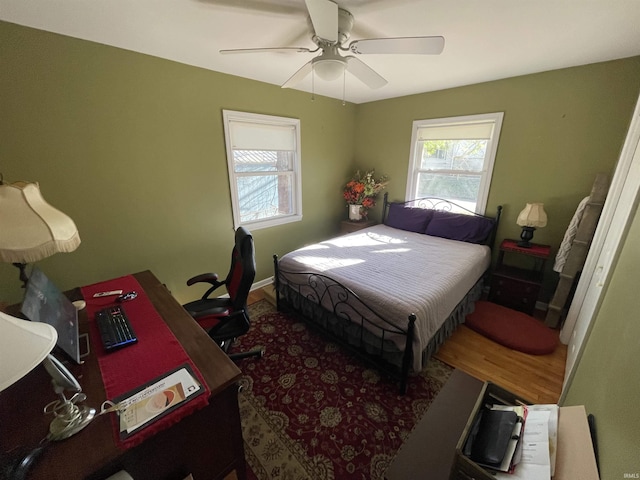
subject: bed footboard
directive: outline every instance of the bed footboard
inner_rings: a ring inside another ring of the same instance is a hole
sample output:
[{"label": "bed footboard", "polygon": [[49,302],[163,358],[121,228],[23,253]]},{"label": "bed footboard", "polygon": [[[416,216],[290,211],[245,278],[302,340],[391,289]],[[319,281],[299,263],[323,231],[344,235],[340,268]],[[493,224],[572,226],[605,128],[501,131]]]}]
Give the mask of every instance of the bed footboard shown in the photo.
[{"label": "bed footboard", "polygon": [[[411,313],[405,321],[395,322],[384,318],[362,301],[352,290],[327,276],[312,272],[301,273],[282,270],[279,266],[277,255],[274,255],[274,281],[278,311],[291,310],[301,314],[306,321],[328,335],[335,341],[357,354],[364,359],[375,364],[380,369],[394,376],[399,376],[401,394],[406,392],[408,375],[413,361],[413,342],[415,334],[415,315]],[[389,360],[398,356],[398,351],[402,351],[400,361]],[[401,349],[397,347],[399,341],[405,347]]]}]

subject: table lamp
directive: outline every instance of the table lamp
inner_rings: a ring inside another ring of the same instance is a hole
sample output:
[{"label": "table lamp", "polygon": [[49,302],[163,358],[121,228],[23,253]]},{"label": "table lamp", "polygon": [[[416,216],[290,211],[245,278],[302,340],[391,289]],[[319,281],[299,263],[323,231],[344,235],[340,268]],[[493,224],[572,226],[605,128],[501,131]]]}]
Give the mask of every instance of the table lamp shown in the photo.
[{"label": "table lamp", "polygon": [[517,245],[521,247],[528,248],[532,246],[530,242],[533,237],[533,233],[535,229],[544,227],[547,223],[547,216],[543,208],[543,203],[527,203],[525,208],[520,213],[517,218],[517,224],[522,227],[521,240]]},{"label": "table lamp", "polygon": [[[48,324],[21,320],[6,314],[0,311],[0,393],[25,376],[44,360],[56,344],[57,334],[55,328]],[[29,450],[20,449],[16,452],[9,454],[0,453],[2,457],[0,472],[2,478],[26,478],[26,473],[44,447],[39,447]]]},{"label": "table lamp", "polygon": [[77,228],[72,219],[46,202],[41,194],[38,183],[17,182],[10,184],[3,183],[0,177],[0,252],[0,260],[12,263],[20,270],[20,279],[25,287],[28,280],[25,271],[27,263],[38,261],[60,252],[73,252],[81,242]]},{"label": "table lamp", "polygon": [[50,354],[56,343],[58,336],[54,327],[45,323],[21,320],[0,311],[0,393],[24,377],[37,366],[42,363],[52,378],[54,390],[62,399],[45,406],[45,414],[50,406],[54,414],[47,437],[34,449],[17,449],[13,455],[7,455],[2,457],[2,478],[26,478],[27,472],[40,455],[49,441],[62,440],[78,432],[88,425],[95,416],[95,409],[75,405],[85,399],[84,394],[76,395],[68,401],[61,391],[70,386],[77,387],[76,391],[80,391],[78,383],[61,363]]},{"label": "table lamp", "polygon": [[4,390],[26,375],[44,360],[56,344],[57,334],[55,328],[48,324],[44,323],[21,320],[0,311],[0,391]]},{"label": "table lamp", "polygon": [[[50,426],[48,440],[62,440],[78,432],[88,425],[95,415],[95,409],[77,405],[86,399],[77,380],[60,361],[50,354],[58,338],[56,329],[47,323],[22,320],[0,311],[0,392],[25,376],[41,362],[51,377],[55,393],[59,395],[59,400],[50,403],[44,408],[44,413],[51,413],[55,416]],[[75,394],[70,400],[65,397],[64,390],[70,390]]]}]

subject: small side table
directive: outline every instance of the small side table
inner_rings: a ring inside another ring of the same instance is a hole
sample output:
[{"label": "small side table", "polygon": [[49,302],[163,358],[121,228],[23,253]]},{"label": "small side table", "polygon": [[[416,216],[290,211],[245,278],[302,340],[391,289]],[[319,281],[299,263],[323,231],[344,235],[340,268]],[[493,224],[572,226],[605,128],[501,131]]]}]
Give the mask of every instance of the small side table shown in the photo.
[{"label": "small side table", "polygon": [[[528,314],[532,315],[541,289],[545,265],[550,253],[551,247],[547,245],[533,244],[530,248],[520,247],[517,240],[506,239],[501,243],[496,266],[491,278],[491,286],[488,300]],[[512,263],[504,261],[506,253]]]},{"label": "small side table", "polygon": [[362,229],[372,226],[377,223],[371,220],[352,221],[348,220],[341,221],[341,234],[345,234],[355,232]]}]

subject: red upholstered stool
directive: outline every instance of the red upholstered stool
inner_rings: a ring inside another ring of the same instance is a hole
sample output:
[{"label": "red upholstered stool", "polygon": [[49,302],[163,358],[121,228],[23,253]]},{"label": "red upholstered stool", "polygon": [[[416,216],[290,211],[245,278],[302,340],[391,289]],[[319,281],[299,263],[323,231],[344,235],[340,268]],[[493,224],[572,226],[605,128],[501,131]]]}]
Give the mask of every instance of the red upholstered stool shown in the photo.
[{"label": "red upholstered stool", "polygon": [[536,355],[543,355],[553,353],[558,343],[558,336],[557,332],[548,327],[543,323],[528,315],[491,302],[483,301],[477,301],[474,312],[466,317],[465,323],[469,328],[502,345],[526,353]]}]

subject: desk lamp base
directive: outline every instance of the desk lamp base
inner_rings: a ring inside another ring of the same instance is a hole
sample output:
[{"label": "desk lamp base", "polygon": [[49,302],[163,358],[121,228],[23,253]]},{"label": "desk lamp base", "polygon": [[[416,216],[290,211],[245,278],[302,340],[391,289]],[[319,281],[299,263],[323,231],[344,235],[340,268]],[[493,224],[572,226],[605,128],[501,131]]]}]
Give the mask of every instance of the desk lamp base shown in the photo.
[{"label": "desk lamp base", "polygon": [[62,440],[70,437],[84,429],[94,419],[96,412],[95,408],[85,407],[87,406],[79,407],[74,405],[75,408],[73,414],[69,416],[58,416],[54,418],[50,425],[48,439],[54,441]]}]

